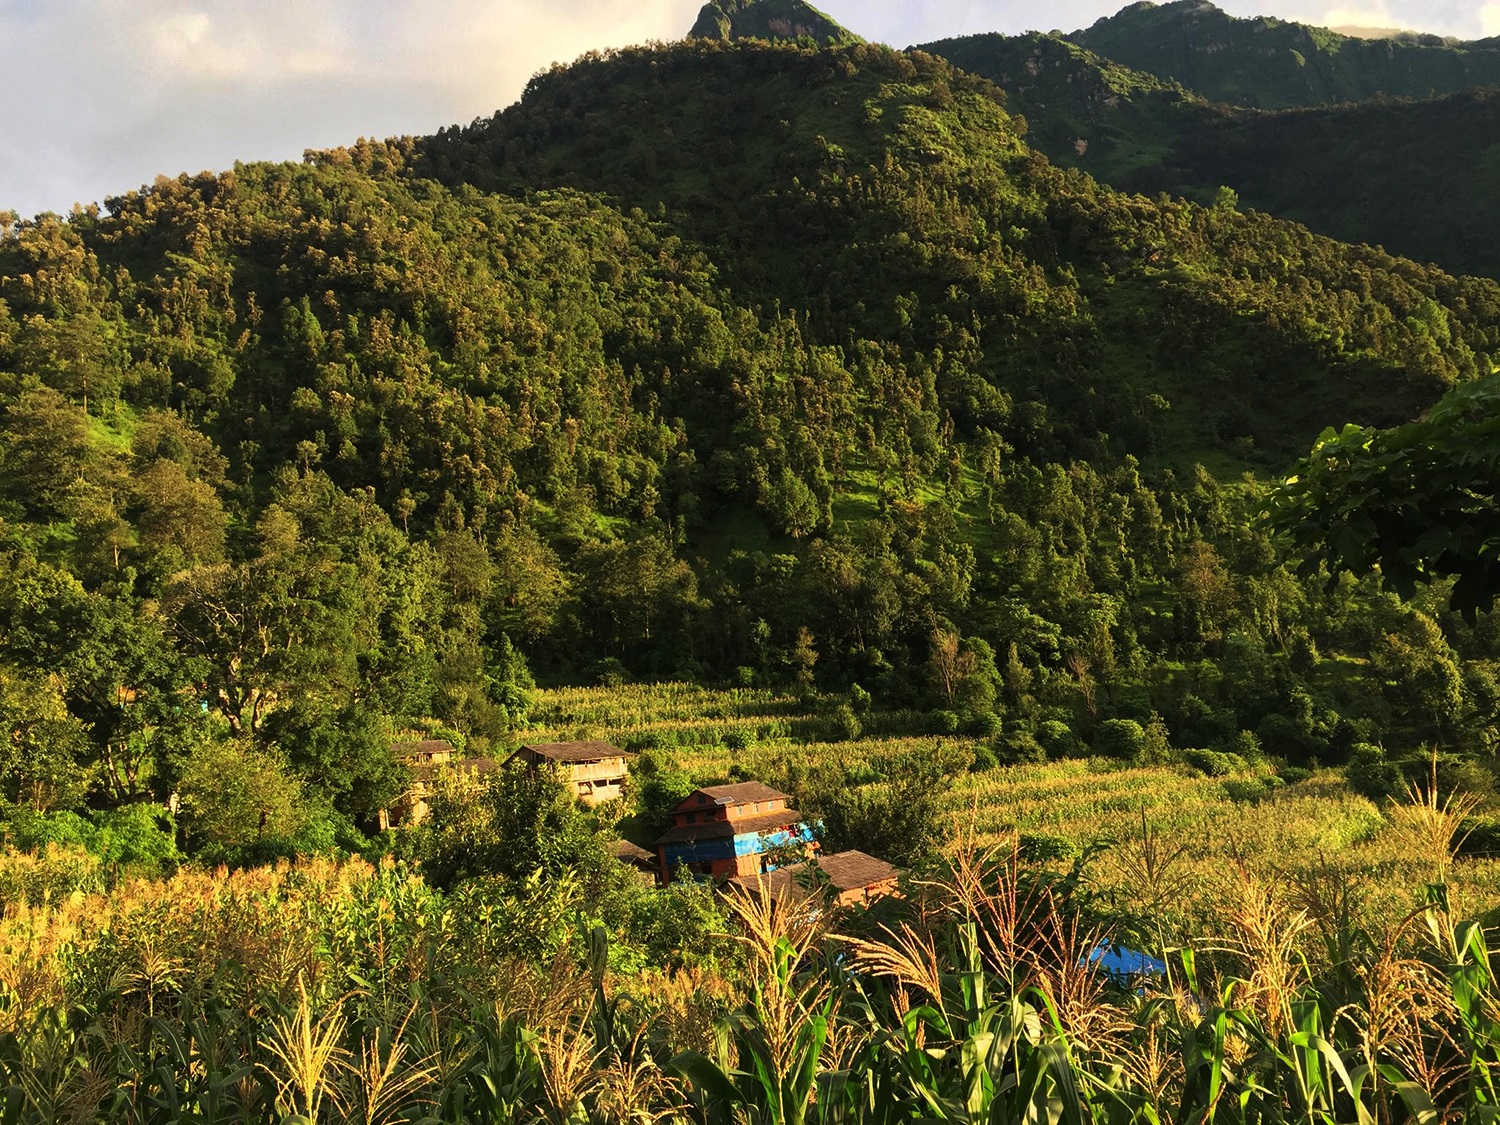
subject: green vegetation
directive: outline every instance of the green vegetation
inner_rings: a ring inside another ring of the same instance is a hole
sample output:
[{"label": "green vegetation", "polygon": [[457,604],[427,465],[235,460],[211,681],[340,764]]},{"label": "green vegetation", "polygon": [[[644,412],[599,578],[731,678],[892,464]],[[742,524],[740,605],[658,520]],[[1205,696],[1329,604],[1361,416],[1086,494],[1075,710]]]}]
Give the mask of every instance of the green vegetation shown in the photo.
[{"label": "green vegetation", "polygon": [[1126,66],[1175,81],[1211,100],[1230,105],[1280,109],[1374,98],[1424,98],[1500,82],[1500,45],[1493,40],[1465,42],[1416,33],[1365,39],[1266,16],[1236,19],[1205,0],[1179,0],[1159,5],[1144,0],[1069,36],[1075,43]]},{"label": "green vegetation", "polygon": [[736,39],[794,40],[805,38],[821,44],[861,42],[860,38],[840,26],[825,14],[801,0],[711,0],[702,10],[689,35],[695,38],[731,40]]},{"label": "green vegetation", "polygon": [[1312,230],[1344,241],[1371,244],[1460,273],[1500,276],[1500,232],[1488,203],[1500,189],[1500,159],[1484,141],[1500,128],[1500,100],[1489,86],[1421,100],[1380,99],[1277,111],[1232,107],[1148,72],[1133,70],[1059,35],[1025,36],[978,35],[925,44],[922,49],[1003,86],[1011,109],[1028,120],[1028,140],[1056,164],[1078,168],[1123,191],[1153,194],[1164,191],[1211,205],[1222,185],[1231,185],[1245,206],[1309,225]]},{"label": "green vegetation", "polygon": [[[0,218],[0,989],[0,1117],[33,1121],[996,1120],[1432,1120],[1429,1102],[1476,1120],[1493,1110],[1494,988],[1481,921],[1500,906],[1495,860],[1500,632],[1454,559],[1491,559],[1485,491],[1440,475],[1487,403],[1500,344],[1500,286],[1333,241],[1237,205],[1232,184],[1210,203],[1122,195],[1033,151],[997,87],[935,56],[790,40],[708,38],[588,57],[534,78],[521,104],[474,126],[157,184],[67,217]],[[912,870],[900,897],[802,926],[798,911],[641,882],[610,854],[619,835],[647,844],[690,786],[754,776],[789,791],[830,849],[860,847]],[[583,811],[544,773],[452,769],[428,778],[428,817],[391,833],[378,827],[412,783],[392,744],[445,737],[469,757],[497,758],[522,738],[608,737],[639,753],[627,803]],[[1437,435],[1410,498],[1472,519],[1478,539],[1415,537],[1433,582],[1386,591],[1367,557],[1321,551],[1311,528],[1384,514],[1339,484]],[[1304,499],[1273,484],[1327,425],[1352,422],[1284,541],[1263,515]],[[1104,935],[1167,959],[1172,977],[1142,992],[1086,968]]]}]

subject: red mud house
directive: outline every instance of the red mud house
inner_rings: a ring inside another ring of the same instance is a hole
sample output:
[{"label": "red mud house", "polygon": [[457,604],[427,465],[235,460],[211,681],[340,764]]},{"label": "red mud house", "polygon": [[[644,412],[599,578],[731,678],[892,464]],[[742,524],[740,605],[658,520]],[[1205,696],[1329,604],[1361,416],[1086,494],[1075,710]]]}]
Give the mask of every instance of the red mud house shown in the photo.
[{"label": "red mud house", "polygon": [[790,845],[802,851],[813,846],[813,833],[798,811],[787,807],[788,797],[758,781],[698,788],[673,811],[674,825],[657,840],[657,852],[663,878],[671,879],[680,869],[716,879],[761,873],[776,866],[767,852]]},{"label": "red mud house", "polygon": [[525,765],[535,768],[544,764],[554,767],[562,779],[573,786],[577,798],[585,804],[592,806],[621,796],[627,777],[626,752],[608,743],[599,741],[565,742],[524,744],[506,761],[505,766]]}]

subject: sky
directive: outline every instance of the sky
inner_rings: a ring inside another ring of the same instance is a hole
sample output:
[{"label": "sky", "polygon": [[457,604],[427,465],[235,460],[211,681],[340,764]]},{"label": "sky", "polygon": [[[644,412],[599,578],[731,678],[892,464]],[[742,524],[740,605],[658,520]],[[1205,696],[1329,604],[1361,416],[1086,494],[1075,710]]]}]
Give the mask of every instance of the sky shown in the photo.
[{"label": "sky", "polygon": [[[99,201],[167,175],[230,167],[236,160],[299,159],[304,150],[351,143],[361,136],[420,134],[489,115],[518,99],[529,76],[556,61],[570,61],[587,50],[678,38],[691,26],[701,0],[129,0],[0,0],[0,104],[10,107],[0,123],[0,207],[28,215]],[[823,0],[816,5],[858,34],[899,47],[959,34],[1079,28],[1115,11],[1127,0]],[[1329,26],[1401,27],[1467,38],[1500,34],[1500,0],[1219,0],[1219,6],[1236,15],[1264,14]]]}]

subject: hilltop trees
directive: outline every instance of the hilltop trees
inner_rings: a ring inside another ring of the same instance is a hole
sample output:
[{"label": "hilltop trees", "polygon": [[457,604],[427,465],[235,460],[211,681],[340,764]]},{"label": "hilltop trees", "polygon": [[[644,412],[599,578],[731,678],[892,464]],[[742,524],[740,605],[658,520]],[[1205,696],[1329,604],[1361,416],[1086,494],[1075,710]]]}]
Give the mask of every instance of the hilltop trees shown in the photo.
[{"label": "hilltop trees", "polygon": [[[828,49],[698,42],[602,55],[538,78],[519,107],[468,129],[162,182],[66,220],[6,221],[0,235],[0,668],[15,687],[4,720],[11,755],[35,763],[43,804],[164,799],[219,745],[250,746],[310,803],[364,823],[399,782],[387,749],[398,731],[447,726],[482,754],[526,722],[531,682],[648,676],[782,683],[827,701],[845,733],[883,713],[1034,754],[1098,751],[1125,722],[1154,729],[1163,745],[1230,749],[1258,731],[1266,752],[1311,760],[1368,740],[1443,737],[1478,706],[1496,650],[1492,632],[1420,606],[1433,628],[1394,625],[1369,584],[1322,585],[1281,565],[1254,521],[1264,472],[1335,409],[1372,424],[1399,421],[1482,369],[1500,345],[1500,287],[1323,240],[1263,216],[1114,194],[1035,157],[993,88],[934,59],[860,44]],[[1356,687],[1334,669],[1401,661],[1390,637],[1433,657],[1412,683]],[[40,722],[58,723],[55,762],[37,752]],[[1425,727],[1394,718],[1416,698],[1432,717]],[[857,685],[873,708],[838,713]]]}]

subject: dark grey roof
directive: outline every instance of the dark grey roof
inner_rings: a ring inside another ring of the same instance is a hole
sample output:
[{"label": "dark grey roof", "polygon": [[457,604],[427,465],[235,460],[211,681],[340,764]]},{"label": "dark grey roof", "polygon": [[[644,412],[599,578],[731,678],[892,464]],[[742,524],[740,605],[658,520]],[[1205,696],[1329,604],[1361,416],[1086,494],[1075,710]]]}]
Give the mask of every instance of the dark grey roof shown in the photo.
[{"label": "dark grey roof", "polygon": [[789,796],[758,781],[748,781],[732,784],[704,787],[697,789],[676,808],[689,811],[698,806],[697,798],[701,795],[707,795],[713,804],[732,805],[756,801],[775,800],[790,800]]},{"label": "dark grey roof", "polygon": [[657,864],[657,855],[627,840],[616,840],[614,851],[616,858],[622,861],[637,864]]},{"label": "dark grey roof", "polygon": [[[816,857],[814,861],[834,890],[840,893],[872,887],[899,877],[900,869],[865,853],[853,850]],[[748,890],[755,890],[763,881],[769,895],[778,898],[790,897],[799,900],[811,893],[802,877],[809,873],[809,864],[799,863],[758,875],[744,875],[732,877],[727,882]]]},{"label": "dark grey roof", "polygon": [[843,891],[867,887],[899,877],[901,870],[886,862],[857,850],[819,856],[816,860],[817,865],[828,877],[833,886]]},{"label": "dark grey roof", "polygon": [[626,752],[604,741],[572,741],[568,742],[536,743],[522,744],[522,749],[561,764],[595,761],[605,758],[624,757]]}]

